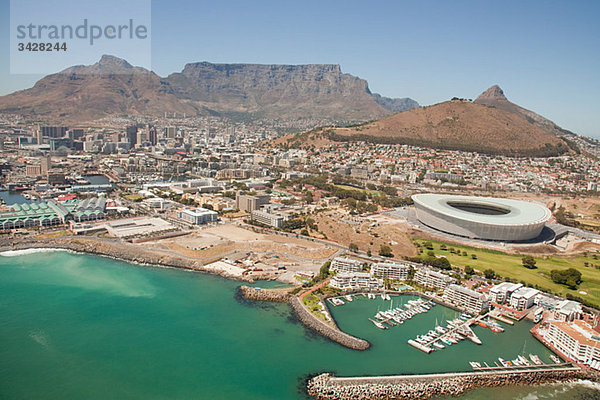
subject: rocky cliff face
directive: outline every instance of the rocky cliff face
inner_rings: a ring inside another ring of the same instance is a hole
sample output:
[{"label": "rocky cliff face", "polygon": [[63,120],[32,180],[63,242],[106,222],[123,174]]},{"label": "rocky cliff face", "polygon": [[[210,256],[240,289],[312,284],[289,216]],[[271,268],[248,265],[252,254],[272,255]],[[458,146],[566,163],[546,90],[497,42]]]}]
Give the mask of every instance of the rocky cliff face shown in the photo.
[{"label": "rocky cliff face", "polygon": [[178,97],[197,102],[201,105],[219,112],[231,111],[253,113],[270,117],[306,117],[340,119],[369,119],[389,114],[389,110],[378,104],[369,90],[367,81],[351,75],[342,73],[339,65],[268,65],[246,64],[214,64],[204,62],[187,64],[181,73],[172,74],[166,79],[174,89]]},{"label": "rocky cliff face", "polygon": [[33,88],[0,97],[0,111],[21,113],[25,115],[51,117],[62,120],[91,120],[115,114],[148,115],[161,115],[165,112],[174,112],[201,115],[215,114],[278,118],[312,118],[343,121],[369,120],[387,115],[403,107],[414,107],[419,105],[409,99],[390,99],[372,95],[365,80],[341,72],[340,65],[268,65],[246,64],[212,64],[206,62],[187,64],[181,72],[162,78],[150,71],[130,65],[127,61],[111,56],[103,56],[98,63],[88,66],[75,66],[41,79]]}]

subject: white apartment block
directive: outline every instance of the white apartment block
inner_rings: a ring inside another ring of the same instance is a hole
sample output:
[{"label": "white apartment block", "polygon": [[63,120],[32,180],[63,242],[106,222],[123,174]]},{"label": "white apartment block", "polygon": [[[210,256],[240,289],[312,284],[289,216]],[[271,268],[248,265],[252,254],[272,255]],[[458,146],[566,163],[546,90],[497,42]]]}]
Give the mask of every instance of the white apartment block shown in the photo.
[{"label": "white apartment block", "polygon": [[522,287],[511,294],[510,300],[510,304],[511,308],[518,311],[522,311],[529,308],[534,305],[534,301],[539,291],[535,289],[526,287]]},{"label": "white apartment block", "polygon": [[434,271],[430,269],[426,268],[419,268],[416,272],[414,277],[414,281],[424,286],[432,288],[436,288],[445,289],[449,285],[455,282],[455,279],[440,272]]},{"label": "white apartment block", "polygon": [[573,321],[581,318],[583,314],[583,309],[580,303],[570,300],[563,300],[555,307],[554,312],[554,319],[558,321]]},{"label": "white apartment block", "polygon": [[578,362],[588,365],[597,370],[600,369],[600,334],[592,329],[590,325],[584,321],[580,320],[576,320],[572,322],[556,321],[549,322],[549,327],[544,339],[555,347],[569,358]]},{"label": "white apartment block", "polygon": [[335,257],[332,261],[330,267],[331,270],[339,272],[357,272],[362,270],[362,261],[352,259],[344,257]]},{"label": "white apartment block", "polygon": [[498,304],[502,304],[509,301],[511,297],[512,293],[520,289],[523,285],[519,283],[503,282],[497,285],[496,285],[489,290],[490,301]]},{"label": "white apartment block", "polygon": [[369,273],[361,272],[340,272],[330,279],[330,286],[339,289],[343,290],[363,288],[378,289],[383,289],[383,280],[372,277]]},{"label": "white apartment block", "polygon": [[182,209],[177,212],[177,217],[183,220],[196,225],[203,224],[210,222],[215,222],[218,218],[218,213],[212,210],[207,209],[203,208],[197,208],[193,209]]},{"label": "white apartment block", "polygon": [[468,312],[474,314],[478,314],[483,310],[489,308],[489,301],[486,295],[474,291],[459,285],[451,284],[445,289],[443,296],[444,300],[463,308]]},{"label": "white apartment block", "polygon": [[251,219],[260,223],[266,225],[277,228],[281,228],[283,226],[284,218],[283,216],[277,213],[273,213],[267,209],[263,209],[259,210],[255,210],[251,212]]},{"label": "white apartment block", "polygon": [[407,280],[410,269],[410,266],[406,264],[383,262],[378,262],[380,263],[373,264],[371,272],[375,276],[385,278],[392,280]]}]

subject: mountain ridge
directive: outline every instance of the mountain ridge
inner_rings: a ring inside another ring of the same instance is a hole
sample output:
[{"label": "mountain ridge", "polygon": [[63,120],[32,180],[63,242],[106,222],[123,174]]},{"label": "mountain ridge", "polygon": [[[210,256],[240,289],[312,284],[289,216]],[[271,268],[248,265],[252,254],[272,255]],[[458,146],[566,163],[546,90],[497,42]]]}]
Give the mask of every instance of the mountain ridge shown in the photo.
[{"label": "mountain ridge", "polygon": [[[308,148],[317,144],[323,145],[327,142],[353,142],[360,141],[389,144],[405,144],[430,148],[465,151],[512,156],[554,156],[570,152],[571,145],[564,135],[563,130],[547,119],[509,102],[499,86],[495,85],[484,92],[473,102],[458,98],[433,105],[404,111],[381,119],[357,126],[342,128],[327,128],[286,137],[278,141],[279,145],[298,146]],[[533,118],[532,114],[538,116],[537,120]]]},{"label": "mountain ridge", "polygon": [[126,61],[115,56],[105,55],[97,63],[90,65],[77,65],[40,79],[32,88],[19,91],[0,97],[0,112],[20,113],[29,116],[46,117],[67,120],[90,120],[118,114],[147,115],[161,115],[165,112],[176,112],[191,115],[215,115],[235,113],[273,118],[314,118],[335,120],[364,121],[388,115],[400,108],[419,107],[413,99],[391,99],[371,94],[366,81],[350,74],[342,73],[340,65],[331,64],[281,65],[255,64],[213,64],[206,61],[186,64],[182,70],[163,77],[143,68],[133,66]]}]

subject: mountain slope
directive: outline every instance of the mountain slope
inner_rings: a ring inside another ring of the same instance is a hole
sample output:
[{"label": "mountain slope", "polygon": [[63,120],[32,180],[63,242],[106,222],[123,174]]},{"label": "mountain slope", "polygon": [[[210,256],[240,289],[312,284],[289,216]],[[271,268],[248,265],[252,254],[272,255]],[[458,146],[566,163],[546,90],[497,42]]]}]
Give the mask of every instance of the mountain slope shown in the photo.
[{"label": "mountain slope", "polygon": [[407,144],[432,148],[471,151],[492,154],[503,154],[513,156],[548,156],[560,154],[568,151],[568,147],[564,141],[516,114],[503,110],[461,100],[453,100],[431,106],[406,111],[360,126],[345,128],[326,129],[316,132],[301,134],[295,138],[287,138],[288,143],[308,145],[313,140],[321,140],[325,138],[336,141],[362,141],[395,144]]},{"label": "mountain slope", "polygon": [[0,112],[13,112],[31,116],[47,117],[59,120],[91,120],[107,116],[124,114],[137,115],[161,115],[165,112],[176,112],[191,115],[203,114],[250,115],[254,117],[285,118],[313,118],[343,121],[369,120],[387,115],[392,111],[419,106],[412,99],[390,99],[370,94],[366,80],[341,72],[339,65],[296,65],[212,64],[207,62],[187,64],[182,72],[162,78],[150,71],[132,66],[124,60],[111,56],[103,56],[99,62],[90,66],[76,66],[43,78],[30,89],[20,91],[0,98]]},{"label": "mountain slope", "polygon": [[376,102],[385,108],[393,113],[396,113],[420,107],[419,103],[414,100],[410,98],[390,98],[381,96],[377,93],[373,93],[373,96]]},{"label": "mountain slope", "polygon": [[161,114],[165,112],[186,112],[194,115],[198,110],[175,96],[171,87],[154,73],[142,68],[132,66],[122,59],[110,56],[103,56],[99,62],[90,66],[75,66],[43,78],[31,88],[0,97],[0,111],[5,112],[15,112],[31,116],[47,117],[52,119],[72,121],[92,120],[111,115],[128,114],[138,115],[147,114]]},{"label": "mountain slope", "polygon": [[476,98],[474,103],[493,107],[521,116],[531,123],[557,136],[574,135],[574,133],[561,128],[551,121],[534,112],[519,106],[509,101],[506,97],[502,89],[497,85],[493,85]]}]

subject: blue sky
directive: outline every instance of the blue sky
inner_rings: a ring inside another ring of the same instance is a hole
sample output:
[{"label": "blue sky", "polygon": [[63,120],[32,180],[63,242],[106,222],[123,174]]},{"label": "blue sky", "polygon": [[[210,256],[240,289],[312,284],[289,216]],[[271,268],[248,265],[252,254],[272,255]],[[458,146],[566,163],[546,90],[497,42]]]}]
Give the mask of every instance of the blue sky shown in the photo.
[{"label": "blue sky", "polygon": [[[410,97],[424,105],[437,103],[455,97],[474,98],[491,85],[499,83],[510,100],[551,119],[564,128],[589,136],[600,137],[600,1],[408,1],[236,1],[154,0],[152,4],[152,69],[161,76],[181,70],[186,63],[195,61],[284,64],[327,63],[340,64],[343,71],[366,79],[372,91],[391,97]],[[9,1],[0,0],[0,45],[2,49],[0,68],[0,95],[29,87],[41,76],[9,74]]]}]

